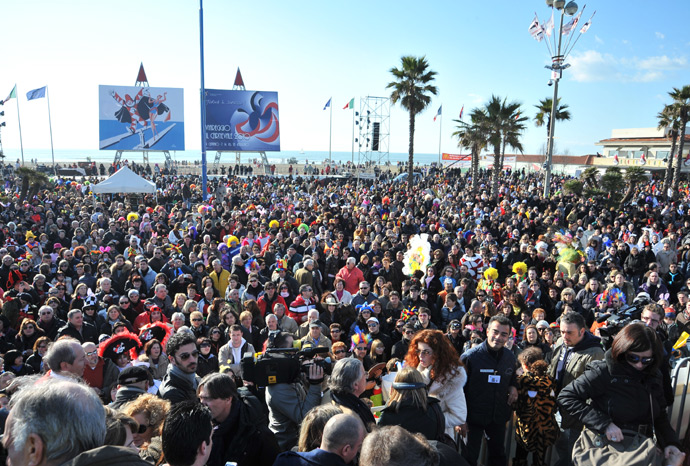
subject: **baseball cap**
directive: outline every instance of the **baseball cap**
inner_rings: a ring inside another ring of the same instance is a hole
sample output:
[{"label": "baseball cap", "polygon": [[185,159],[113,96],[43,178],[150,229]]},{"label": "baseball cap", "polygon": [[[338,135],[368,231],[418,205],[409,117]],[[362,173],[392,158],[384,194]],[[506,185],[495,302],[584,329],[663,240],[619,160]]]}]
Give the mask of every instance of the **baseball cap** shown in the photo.
[{"label": "baseball cap", "polygon": [[141,366],[131,366],[125,368],[120,373],[118,377],[118,384],[122,385],[126,385],[143,381],[149,380],[149,372],[145,367]]},{"label": "baseball cap", "polygon": [[321,327],[321,321],[317,319],[309,323],[309,328],[320,327]]},{"label": "baseball cap", "polygon": [[370,317],[366,322],[367,324],[371,322],[376,322],[374,323],[379,324],[379,320],[375,317]]}]

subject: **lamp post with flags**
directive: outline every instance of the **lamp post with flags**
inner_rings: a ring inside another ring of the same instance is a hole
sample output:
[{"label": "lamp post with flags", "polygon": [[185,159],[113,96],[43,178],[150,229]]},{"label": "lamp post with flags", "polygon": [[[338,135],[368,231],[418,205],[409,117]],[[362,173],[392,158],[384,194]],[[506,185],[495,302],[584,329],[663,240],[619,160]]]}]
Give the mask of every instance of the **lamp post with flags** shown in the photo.
[{"label": "lamp post with flags", "polygon": [[[566,0],[546,0],[546,5],[552,8],[550,19],[545,23],[540,23],[536,14],[528,29],[533,38],[539,42],[545,39],[546,45],[552,59],[552,64],[545,67],[551,71],[551,78],[548,83],[554,89],[552,104],[547,149],[547,155],[544,167],[546,171],[544,183],[544,197],[548,197],[550,193],[550,185],[552,176],[554,132],[558,102],[558,90],[563,71],[571,65],[563,63],[579,39],[589,28],[594,15],[582,26],[576,39],[572,40],[575,34],[571,34],[576,28],[585,7],[578,13],[578,4],[571,0],[566,4]],[[559,27],[557,31],[557,37],[552,37],[554,30],[554,9],[560,11]],[[564,25],[564,19],[566,15],[574,17]],[[566,42],[563,47],[563,36],[567,36]]]}]

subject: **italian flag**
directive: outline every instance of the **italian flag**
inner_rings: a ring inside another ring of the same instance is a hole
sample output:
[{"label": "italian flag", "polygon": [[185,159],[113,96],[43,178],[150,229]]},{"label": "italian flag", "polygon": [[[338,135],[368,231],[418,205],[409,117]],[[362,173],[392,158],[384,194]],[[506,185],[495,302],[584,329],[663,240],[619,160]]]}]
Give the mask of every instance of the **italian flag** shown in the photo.
[{"label": "italian flag", "polygon": [[7,101],[13,98],[16,98],[16,83],[12,90],[8,96],[4,101]]},{"label": "italian flag", "polygon": [[353,109],[354,107],[354,98],[353,98],[342,108],[345,109]]}]

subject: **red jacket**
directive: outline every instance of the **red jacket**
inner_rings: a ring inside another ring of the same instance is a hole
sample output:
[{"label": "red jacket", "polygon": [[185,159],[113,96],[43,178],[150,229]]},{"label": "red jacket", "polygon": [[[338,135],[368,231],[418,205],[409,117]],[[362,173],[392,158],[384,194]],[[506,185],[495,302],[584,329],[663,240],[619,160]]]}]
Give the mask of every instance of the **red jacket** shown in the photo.
[{"label": "red jacket", "polygon": [[358,267],[354,267],[351,271],[345,266],[340,269],[340,271],[336,274],[336,278],[342,278],[345,282],[345,289],[353,295],[357,293],[359,289],[359,283],[365,280],[362,271]]}]

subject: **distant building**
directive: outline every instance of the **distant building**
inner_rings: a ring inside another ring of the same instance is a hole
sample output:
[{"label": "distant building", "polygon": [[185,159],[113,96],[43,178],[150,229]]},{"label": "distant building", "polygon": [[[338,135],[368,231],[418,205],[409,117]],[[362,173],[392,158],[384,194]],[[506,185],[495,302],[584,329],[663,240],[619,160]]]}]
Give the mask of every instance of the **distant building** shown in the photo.
[{"label": "distant building", "polygon": [[[667,163],[671,148],[672,140],[666,137],[663,130],[659,130],[655,128],[634,128],[630,129],[616,129],[612,130],[611,138],[605,139],[595,144],[603,146],[602,153],[603,157],[594,158],[593,165],[605,167],[616,165],[615,156],[618,155],[618,166],[624,166],[637,165],[649,170],[663,170],[667,168]],[[685,146],[683,150],[683,160],[687,157],[690,147],[690,135],[685,135]],[[690,167],[686,167],[683,163],[681,171],[690,171]],[[642,155],[646,157],[646,164],[642,165]]]}]

